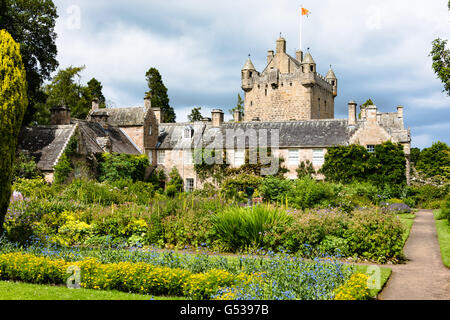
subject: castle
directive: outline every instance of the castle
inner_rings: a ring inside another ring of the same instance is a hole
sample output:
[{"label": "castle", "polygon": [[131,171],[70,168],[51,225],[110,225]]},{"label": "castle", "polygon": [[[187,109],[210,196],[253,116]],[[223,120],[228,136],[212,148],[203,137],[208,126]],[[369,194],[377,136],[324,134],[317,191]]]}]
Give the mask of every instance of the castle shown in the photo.
[{"label": "castle", "polygon": [[233,167],[244,165],[246,150],[255,147],[271,148],[274,157],[286,159],[284,165],[288,170],[286,177],[294,180],[297,175],[296,170],[301,162],[310,161],[317,171],[323,164],[328,147],[340,145],[359,144],[365,146],[372,153],[375,146],[389,140],[403,145],[407,160],[407,180],[409,184],[409,163],[411,139],[410,130],[404,127],[404,107],[398,106],[396,112],[380,113],[376,106],[369,106],[362,110],[360,118],[357,113],[357,104],[353,101],[348,102],[348,119],[334,119],[334,100],[337,95],[338,81],[331,68],[325,77],[318,74],[311,54],[298,51],[295,58],[286,53],[286,40],[281,38],[276,41],[276,53],[269,51],[267,59],[267,67],[259,74],[249,57],[242,70],[242,88],[245,92],[244,114],[236,110],[233,121],[225,122],[223,110],[218,109],[212,110],[211,117],[192,123],[165,123],[161,110],[152,107],[148,98],[144,100],[144,105],[139,107],[98,109],[98,101],[93,101],[91,112],[85,121],[70,119],[70,111],[65,108],[52,109],[52,125],[24,129],[19,140],[19,149],[36,157],[39,166],[50,182],[53,178],[53,170],[72,136],[79,140],[78,151],[88,157],[100,152],[113,152],[148,155],[151,169],[159,168],[168,172],[176,167],[184,181],[186,192],[203,186],[194,169],[193,155],[196,149],[207,148],[226,151],[226,161]]},{"label": "castle", "polygon": [[285,38],[279,38],[276,43],[276,54],[272,50],[268,52],[266,68],[261,73],[257,72],[249,57],[242,70],[242,88],[245,92],[245,121],[292,121],[334,118],[334,99],[337,95],[337,79],[331,67],[325,78],[316,72],[316,63],[308,51],[304,57],[302,51],[296,51],[296,59],[286,53],[286,42]]}]

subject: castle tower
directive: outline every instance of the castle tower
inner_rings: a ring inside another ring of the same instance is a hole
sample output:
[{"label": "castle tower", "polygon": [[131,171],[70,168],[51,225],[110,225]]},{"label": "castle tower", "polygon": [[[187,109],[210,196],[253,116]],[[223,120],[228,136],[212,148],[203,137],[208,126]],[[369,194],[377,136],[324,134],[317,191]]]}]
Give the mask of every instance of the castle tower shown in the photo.
[{"label": "castle tower", "polygon": [[267,64],[262,72],[258,72],[249,57],[242,70],[242,88],[245,92],[244,107],[244,122],[250,122],[254,119],[258,119],[263,122],[276,121],[295,121],[317,119],[334,119],[334,98],[337,94],[337,79],[332,71],[328,73],[329,79],[317,73],[317,66],[309,51],[304,56],[302,51],[295,52],[295,58],[287,53],[286,40],[281,37],[276,40],[276,51],[268,50]]},{"label": "castle tower", "polygon": [[328,82],[333,86],[333,97],[336,97],[337,95],[337,86],[338,82],[335,74],[331,68],[331,66],[330,65],[330,69],[325,77]]},{"label": "castle tower", "polygon": [[247,92],[253,88],[253,79],[257,72],[249,56],[243,68],[242,69],[242,89]]}]

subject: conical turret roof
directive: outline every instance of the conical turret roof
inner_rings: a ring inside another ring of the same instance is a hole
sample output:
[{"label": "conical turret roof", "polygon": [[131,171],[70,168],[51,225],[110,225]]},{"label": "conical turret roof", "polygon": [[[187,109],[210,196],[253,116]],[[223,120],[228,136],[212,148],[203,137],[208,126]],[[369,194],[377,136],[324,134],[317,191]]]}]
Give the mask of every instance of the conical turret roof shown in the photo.
[{"label": "conical turret roof", "polygon": [[332,71],[331,67],[326,75],[326,79],[336,79],[336,76],[333,70]]},{"label": "conical turret roof", "polygon": [[310,53],[308,51],[304,58],[302,62],[302,63],[311,64],[315,64],[315,62]]},{"label": "conical turret roof", "polygon": [[246,62],[243,68],[241,69],[244,70],[256,70],[250,58],[251,57],[249,57]]}]

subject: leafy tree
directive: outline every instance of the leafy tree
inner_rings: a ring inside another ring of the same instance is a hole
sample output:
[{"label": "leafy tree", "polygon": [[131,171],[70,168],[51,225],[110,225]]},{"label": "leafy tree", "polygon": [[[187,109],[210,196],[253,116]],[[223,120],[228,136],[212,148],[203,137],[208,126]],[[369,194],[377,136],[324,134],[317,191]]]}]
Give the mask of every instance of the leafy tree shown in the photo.
[{"label": "leafy tree", "polygon": [[424,173],[426,177],[430,177],[441,176],[446,180],[450,180],[450,147],[446,143],[438,141],[438,142],[432,144],[432,147],[423,149],[420,154],[419,159],[416,164],[416,169]]},{"label": "leafy tree", "polygon": [[15,157],[17,141],[25,112],[28,105],[26,74],[20,51],[20,46],[11,36],[6,30],[0,30],[0,133],[0,231],[2,231],[4,219],[9,203],[11,192],[11,185],[13,170],[13,165]]},{"label": "leafy tree", "polygon": [[[429,56],[431,56],[433,61],[432,67],[434,71],[438,77],[444,84],[444,88],[443,92],[447,92],[450,97],[450,50],[446,47],[448,40],[443,40],[439,38],[432,41],[432,50]],[[450,10],[450,0],[448,3],[448,10]]]},{"label": "leafy tree", "polygon": [[41,88],[45,80],[49,80],[51,73],[55,71],[58,66],[56,40],[57,35],[54,30],[58,16],[56,7],[52,0],[0,0],[0,30],[4,29],[10,33],[13,39],[20,44],[20,51],[24,67],[26,71],[26,78],[28,85],[27,94],[29,101],[29,106],[23,120],[23,124],[28,124],[34,119],[34,115],[39,108],[36,104],[45,102],[46,97]]},{"label": "leafy tree", "polygon": [[432,67],[439,79],[443,82],[444,86],[444,90],[450,97],[450,50],[446,47],[448,40],[443,40],[439,38],[432,42],[433,47],[430,55],[433,61]]},{"label": "leafy tree", "polygon": [[201,109],[201,107],[196,107],[198,108],[193,108],[190,115],[188,115],[188,119],[190,123],[191,122],[201,121],[203,118],[200,111]]},{"label": "leafy tree", "polygon": [[103,106],[105,106],[104,98],[101,92],[101,85],[95,78],[90,81],[87,86],[83,86],[80,82],[81,78],[81,73],[85,68],[84,66],[78,67],[71,67],[58,71],[58,72],[50,84],[45,87],[47,97],[46,106],[48,110],[56,106],[65,105],[71,109],[71,116],[74,118],[85,119],[91,109],[91,104],[94,97],[98,98],[99,100],[103,98]]},{"label": "leafy tree", "polygon": [[164,84],[161,76],[159,72],[156,68],[150,68],[146,74],[146,79],[150,90],[146,93],[146,97],[150,97],[152,107],[156,107],[160,108],[164,119],[164,122],[169,123],[174,123],[176,118],[174,110],[169,104],[169,98],[167,93],[167,89]]},{"label": "leafy tree", "polygon": [[241,97],[239,93],[236,107],[232,109],[229,110],[230,114],[232,114],[233,115],[236,110],[239,110],[243,115],[244,111],[244,101]]}]

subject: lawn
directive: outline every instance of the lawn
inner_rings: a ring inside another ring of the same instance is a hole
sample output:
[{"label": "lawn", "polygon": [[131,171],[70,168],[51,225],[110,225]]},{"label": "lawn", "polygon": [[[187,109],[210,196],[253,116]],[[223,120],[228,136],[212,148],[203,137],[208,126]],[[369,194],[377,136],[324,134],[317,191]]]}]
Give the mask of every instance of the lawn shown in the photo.
[{"label": "lawn", "polygon": [[[390,268],[382,267],[380,267],[380,280],[379,284],[380,284],[379,288],[376,288],[370,289],[370,296],[373,297],[377,297],[377,296],[381,291],[384,287],[388,280],[391,275],[392,271]],[[362,265],[359,265],[355,266],[357,272],[366,274],[370,276],[378,276],[372,272],[374,271],[369,270],[370,266]]]},{"label": "lawn", "polygon": [[405,230],[403,236],[403,243],[405,244],[408,238],[414,222],[415,217],[416,217],[414,213],[406,213],[402,214],[398,214],[398,216],[400,219],[405,228]]},{"label": "lawn", "polygon": [[442,259],[444,265],[449,268],[450,266],[450,225],[447,219],[438,220],[436,219],[440,213],[440,210],[435,210],[434,212],[436,228],[437,229],[438,239],[440,247]]},{"label": "lawn", "polygon": [[116,291],[103,291],[88,289],[70,289],[64,286],[60,286],[40,285],[24,283],[4,281],[0,281],[0,300],[182,300],[182,298],[176,297],[157,297],[146,295],[133,294]]}]

